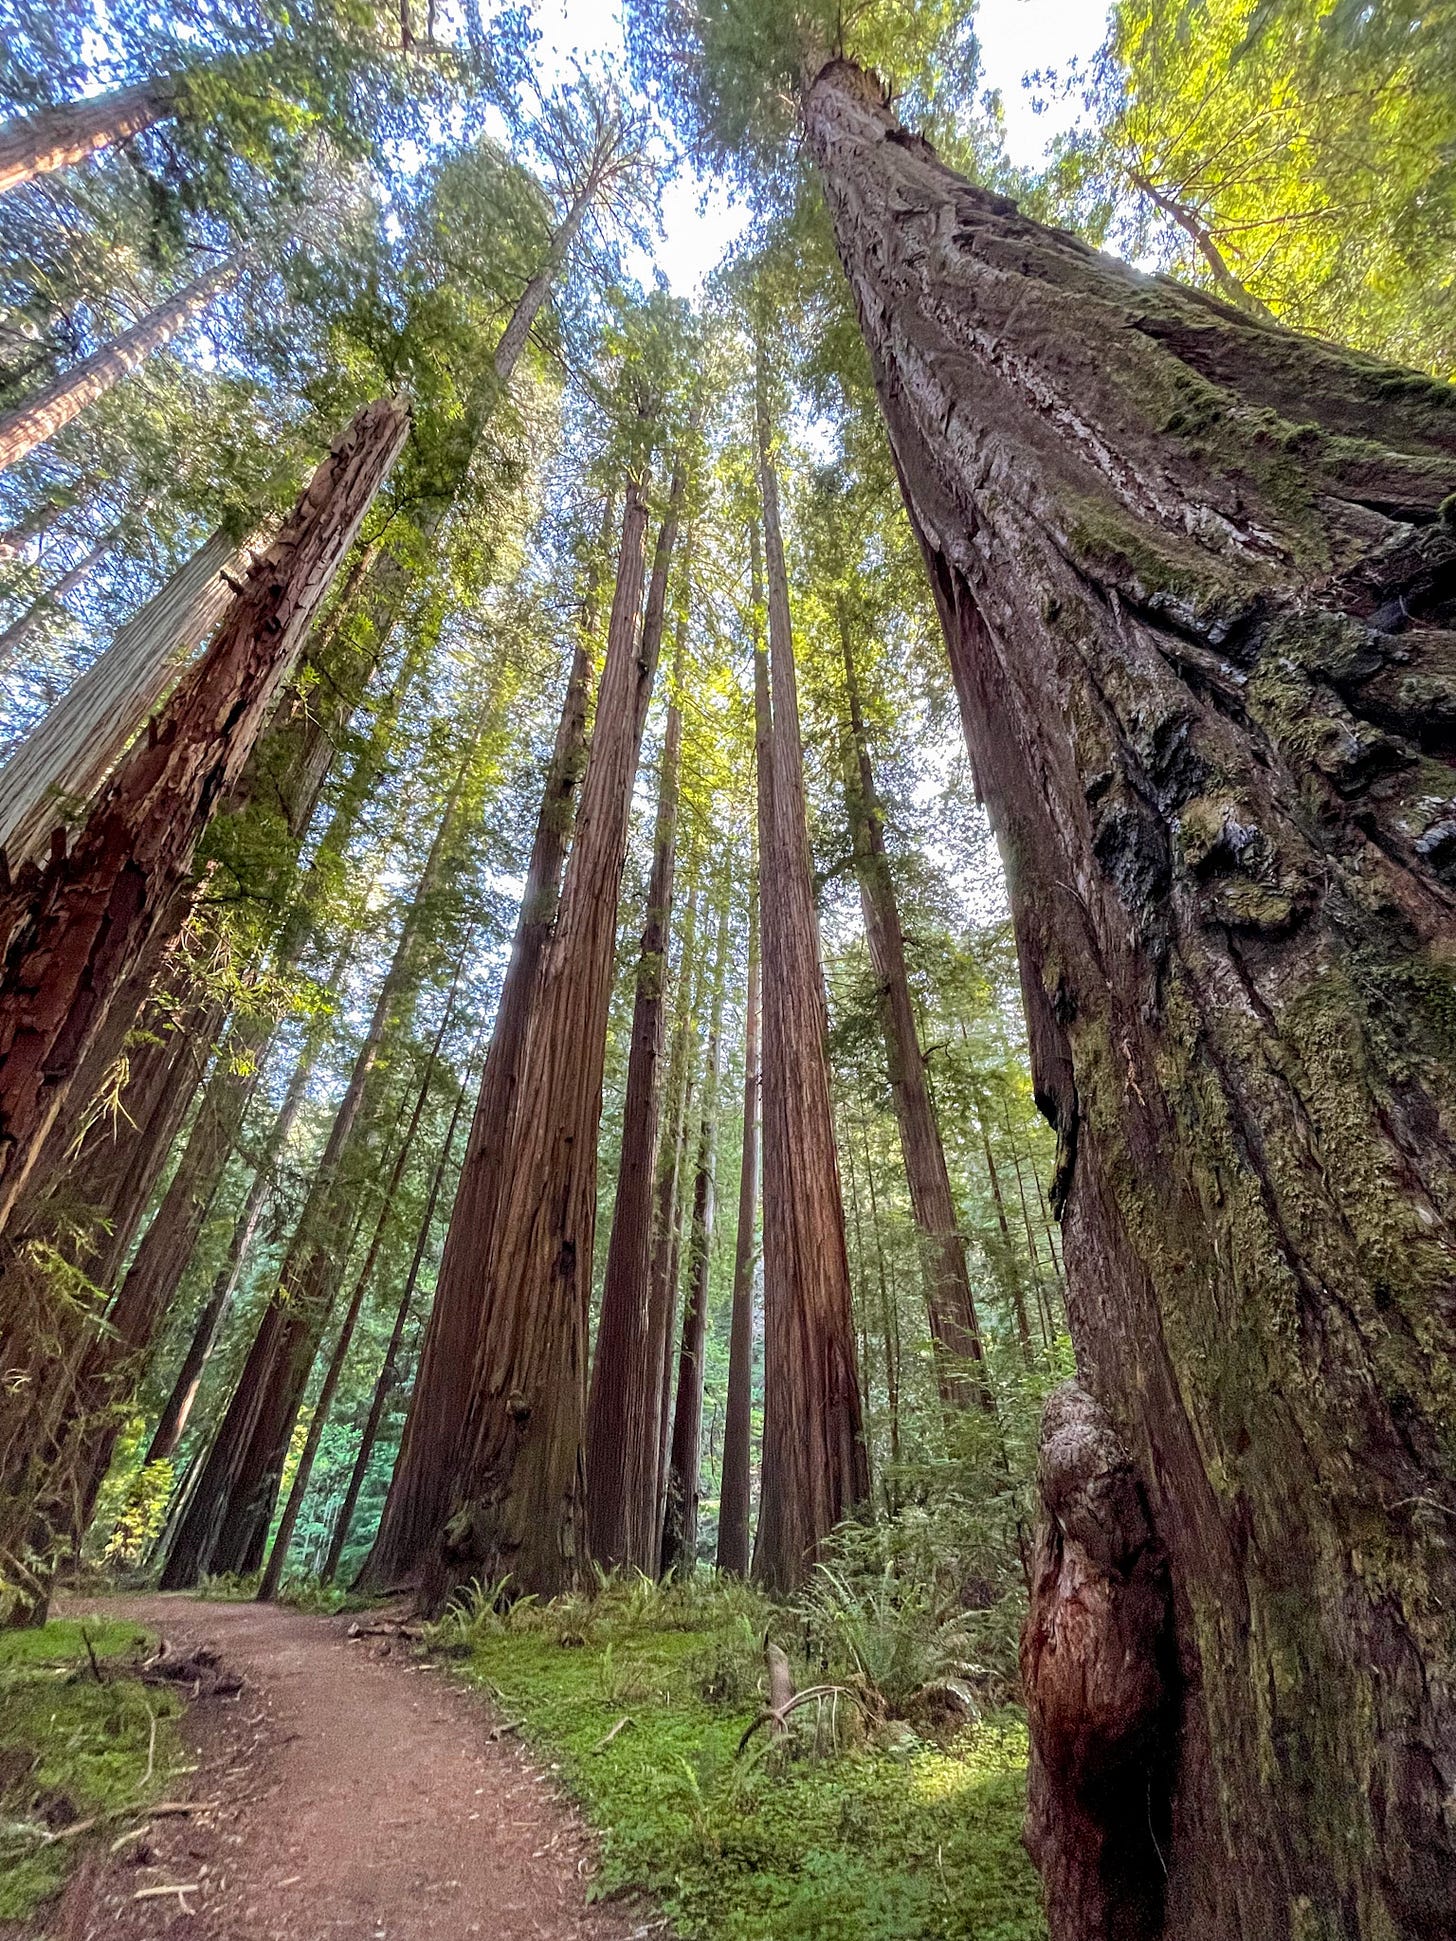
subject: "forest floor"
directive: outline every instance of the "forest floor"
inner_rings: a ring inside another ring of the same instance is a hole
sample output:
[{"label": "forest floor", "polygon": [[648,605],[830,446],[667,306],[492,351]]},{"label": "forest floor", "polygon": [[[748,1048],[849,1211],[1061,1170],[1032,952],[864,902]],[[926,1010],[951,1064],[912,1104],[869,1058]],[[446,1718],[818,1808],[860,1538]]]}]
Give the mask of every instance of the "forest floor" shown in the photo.
[{"label": "forest floor", "polygon": [[278,1605],[206,1603],[174,1595],[71,1600],[67,1616],[127,1620],[159,1633],[174,1646],[212,1645],[245,1681],[236,1697],[205,1700],[178,1722],[187,1767],[167,1784],[171,1798],[218,1802],[207,1811],[154,1820],[143,1837],[81,1867],[63,1896],[30,1932],[58,1941],[236,1941],[461,1941],[474,1934],[509,1941],[615,1941],[662,1931],[662,1921],[615,1906],[587,1906],[596,1849],[577,1811],[480,1701],[385,1637],[348,1638],[349,1619],[307,1615]]}]

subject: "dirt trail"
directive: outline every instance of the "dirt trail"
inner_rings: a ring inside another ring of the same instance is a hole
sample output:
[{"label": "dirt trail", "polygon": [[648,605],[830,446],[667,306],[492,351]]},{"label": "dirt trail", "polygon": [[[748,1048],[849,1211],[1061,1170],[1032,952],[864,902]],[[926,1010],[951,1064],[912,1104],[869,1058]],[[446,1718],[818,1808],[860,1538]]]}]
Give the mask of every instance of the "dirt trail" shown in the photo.
[{"label": "dirt trail", "polygon": [[[348,1620],[307,1616],[272,1605],[210,1603],[167,1596],[73,1601],[66,1613],[128,1617],[158,1630],[173,1643],[212,1644],[247,1681],[239,1698],[203,1703],[186,1721],[186,1741],[199,1768],[173,1789],[175,1796],[221,1802],[207,1814],[155,1822],[142,1840],[74,1883],[47,1932],[58,1941],[132,1941],[164,1935],[185,1941],[458,1941],[476,1935],[501,1941],[621,1941],[661,1930],[644,1916],[584,1904],[593,1865],[592,1846],[574,1810],[513,1742],[491,1739],[492,1715],[482,1699],[377,1640],[347,1640]],[[186,1897],[144,1891],[196,1882]]]}]

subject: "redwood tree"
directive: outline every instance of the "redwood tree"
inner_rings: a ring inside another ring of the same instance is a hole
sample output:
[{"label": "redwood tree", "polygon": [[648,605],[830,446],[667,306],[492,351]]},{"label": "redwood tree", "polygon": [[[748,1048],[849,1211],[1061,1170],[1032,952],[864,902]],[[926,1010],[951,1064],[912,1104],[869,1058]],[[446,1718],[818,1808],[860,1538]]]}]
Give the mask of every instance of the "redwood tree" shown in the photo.
[{"label": "redwood tree", "polygon": [[[648,1380],[650,1284],[667,970],[677,829],[682,721],[680,699],[686,617],[678,634],[671,694],[661,758],[653,852],[637,970],[615,1199],[591,1374],[586,1431],[588,1544],[593,1560],[609,1568],[624,1564],[645,1572],[652,1568],[657,1536],[650,1477],[656,1427],[653,1384]],[[658,540],[644,621],[644,656],[660,649],[671,560],[683,487],[679,473]]]},{"label": "redwood tree", "polygon": [[538,991],[542,958],[555,921],[560,883],[583,764],[591,640],[596,628],[596,584],[591,576],[531,852],[513,947],[498,1000],[496,1019],[436,1283],[436,1290],[399,1453],[377,1535],[358,1581],[379,1588],[416,1579],[449,1513],[482,1316],[483,1270],[498,1209],[508,1135],[516,1104],[526,1039]]},{"label": "redwood tree", "polygon": [[916,1228],[941,1397],[948,1404],[993,1407],[968,1267],[914,1010],[897,899],[884,839],[883,816],[876,789],[853,646],[850,617],[841,602],[839,618],[850,728],[845,753],[845,795],[865,929],[887,1056],[888,1074]]},{"label": "redwood tree", "polygon": [[766,377],[760,362],[756,415],[768,595],[771,769],[760,807],[763,1010],[763,1156],[765,1379],[761,1496],[754,1560],[754,1575],[774,1592],[789,1592],[802,1582],[824,1537],[869,1494],[869,1476],[862,1424],[853,1311],[827,1061],[827,1015],[811,874],[793,643]]},{"label": "redwood tree", "polygon": [[182,288],[113,339],[61,375],[35,397],[0,418],[0,470],[4,470],[53,437],[121,379],[131,374],[204,310],[239,275],[244,259],[235,255]]},{"label": "redwood tree", "polygon": [[145,130],[173,112],[174,93],[160,81],[120,89],[109,93],[66,102],[0,125],[0,195],[49,171],[72,165]]},{"label": "redwood tree", "polygon": [[724,1423],[716,1560],[718,1569],[746,1577],[750,1558],[751,1435],[753,1351],[753,1293],[756,1240],[759,1135],[758,1108],[760,1087],[759,1052],[760,976],[756,883],[750,890],[741,1163],[730,1326],[728,1381]]},{"label": "redwood tree", "polygon": [[644,480],[634,475],[627,487],[616,585],[591,746],[557,924],[534,1007],[484,1280],[483,1319],[454,1513],[424,1579],[426,1601],[437,1604],[454,1585],[481,1574],[489,1581],[507,1572],[522,1590],[551,1594],[575,1584],[584,1564],[584,1448],[588,1313],[596,1204],[596,1151],[620,883],[645,705],[656,668],[637,652],[647,510]]},{"label": "redwood tree", "polygon": [[1034,1748],[1029,1830],[1057,1936],[1230,1941],[1280,1932],[1355,1937],[1452,1934],[1456,1871],[1448,1798],[1456,1748],[1449,1614],[1456,1599],[1456,1470],[1449,1437],[1456,1229],[1456,1065],[1448,1003],[1456,917],[1453,787],[1456,420],[1450,388],[1279,329],[1194,290],[1144,276],[967,183],[894,123],[878,84],[841,60],[807,85],[804,111],[905,491],[938,599],[977,779],[1008,864],[1038,1100],[1060,1134],[1057,1179],[1072,1333],[1086,1385],[1049,1409],[1041,1466],[1045,1520],[1023,1653]]},{"label": "redwood tree", "polygon": [[405,436],[407,415],[392,399],[369,404],[337,440],[277,538],[255,563],[209,649],[184,678],[147,739],[127,757],[105,788],[69,854],[56,852],[38,878],[23,875],[0,896],[0,934],[6,950],[0,980],[0,1222],[6,1218],[118,988],[169,922],[178,922],[186,907],[178,902],[200,833],[218,800],[234,783],[321,597]]},{"label": "redwood tree", "polygon": [[715,1171],[722,1021],[728,953],[729,913],[726,891],[719,919],[693,1185],[687,1287],[682,1323],[672,1434],[665,1483],[659,1563],[661,1574],[691,1572],[696,1560],[704,1358],[715,1207]]}]

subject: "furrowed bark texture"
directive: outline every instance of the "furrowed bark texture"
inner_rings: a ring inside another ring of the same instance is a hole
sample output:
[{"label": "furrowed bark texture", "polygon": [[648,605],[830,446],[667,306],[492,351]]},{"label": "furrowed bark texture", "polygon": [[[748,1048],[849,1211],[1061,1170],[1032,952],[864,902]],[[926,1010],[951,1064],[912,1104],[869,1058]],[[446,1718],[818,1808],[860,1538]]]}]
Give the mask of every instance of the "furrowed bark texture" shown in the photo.
[{"label": "furrowed bark texture", "polygon": [[897,899],[884,840],[883,817],[875,785],[848,620],[842,612],[840,618],[851,735],[846,753],[845,794],[869,954],[874,974],[892,1096],[920,1251],[940,1397],[947,1406],[993,1408],[966,1256],[923,1056],[910,987]]},{"label": "furrowed bark texture", "polygon": [[389,1072],[387,1045],[408,1020],[417,993],[420,951],[457,836],[462,772],[445,806],[400,932],[305,1204],[280,1269],[277,1290],[264,1313],[240,1379],[173,1541],[162,1579],[165,1588],[183,1588],[207,1570],[244,1573],[259,1568],[296,1417],[348,1258],[348,1246],[340,1242],[358,1216],[360,1196],[373,1186],[383,1131],[380,1121]]},{"label": "furrowed bark texture", "polygon": [[54,381],[29,402],[0,418],[0,470],[6,469],[55,436],[81,412],[123,378],[140,368],[146,360],[196,317],[239,275],[244,259],[234,256],[206,275],[194,281]]},{"label": "furrowed bark texture", "polygon": [[147,83],[95,97],[66,103],[0,125],[0,195],[48,172],[75,164],[142,131],[173,113],[172,95],[162,83]]},{"label": "furrowed bark texture", "polygon": [[704,1357],[715,1206],[715,1167],[722,1014],[726,986],[729,916],[726,894],[719,924],[701,1114],[695,1164],[688,1266],[688,1289],[684,1307],[672,1433],[664,1498],[659,1564],[661,1574],[691,1572],[696,1560]]},{"label": "furrowed bark texture", "polygon": [[747,1577],[750,1558],[751,1433],[753,1351],[753,1298],[758,1180],[759,1019],[760,983],[756,887],[750,893],[745,1037],[742,1153],[730,1328],[728,1383],[725,1413],[716,1558],[717,1569]]},{"label": "furrowed bark texture", "polygon": [[56,854],[38,878],[25,874],[0,899],[0,932],[6,947],[0,982],[0,1223],[6,1219],[82,1061],[104,1024],[108,1006],[168,920],[175,921],[199,836],[217,802],[235,782],[307,625],[405,435],[406,414],[391,400],[367,406],[335,443],[279,536],[255,564],[206,654],[186,675],[146,740],[127,757],[105,787],[69,855]]},{"label": "furrowed bark texture", "polygon": [[239,547],[227,534],[215,533],[117,633],[112,643],[74,683],[0,770],[0,842],[12,873],[27,859],[42,860],[53,828],[89,804],[112,767],[175,678],[180,664],[219,621],[233,593],[223,573],[237,577],[244,564]]},{"label": "furrowed bark texture", "polygon": [[655,671],[637,652],[647,510],[644,484],[635,478],[628,485],[608,643],[573,845],[564,880],[560,913],[533,1010],[485,1278],[483,1322],[454,1513],[423,1581],[426,1602],[436,1604],[461,1581],[510,1573],[518,1589],[550,1595],[576,1584],[584,1562],[584,1448],[587,1336],[596,1198],[596,1154],[618,900],[643,717],[643,687],[650,689]]},{"label": "furrowed bark texture", "polygon": [[754,1576],[778,1594],[800,1586],[824,1537],[869,1493],[849,1272],[827,1062],[827,1016],[811,875],[793,644],[766,390],[761,376],[757,403],[760,477],[768,587],[771,776],[760,879],[763,979],[763,1146],[765,1393],[760,1505],[754,1560]]},{"label": "furrowed bark texture", "polygon": [[[662,751],[653,853],[638,964],[614,1209],[593,1359],[587,1418],[587,1540],[592,1559],[606,1567],[652,1568],[658,1530],[643,1515],[652,1498],[646,1476],[655,1443],[654,1383],[649,1379],[649,1320],[653,1208],[658,1149],[668,941],[670,934],[678,807],[682,721],[679,703],[685,628],[679,627],[673,686]],[[660,645],[681,483],[658,540],[644,621],[643,656],[655,658]]]},{"label": "furrowed bark texture", "polygon": [[542,960],[555,922],[561,878],[585,754],[587,696],[591,670],[590,636],[595,630],[595,595],[589,589],[535,833],[512,952],[498,999],[496,1019],[441,1262],[421,1359],[380,1527],[358,1583],[381,1589],[416,1579],[450,1513],[463,1423],[468,1410],[485,1301],[484,1270],[495,1222],[528,1030],[539,989]]},{"label": "furrowed bark texture", "polygon": [[[909,506],[939,601],[978,782],[1007,858],[1038,1100],[1060,1133],[1056,1188],[1080,1376],[1126,1451],[1171,1585],[1173,1641],[1158,1740],[1141,1751],[1146,1837],[1118,1850],[1089,1790],[1120,1756],[1091,1695],[1099,1646],[1088,1639],[1086,1733],[1069,1753],[1078,1532],[1049,1490],[1046,1537],[1065,1561],[1041,1578],[1028,1633],[1034,1747],[1031,1840],[1057,1890],[1057,1937],[1448,1936],[1456,1932],[1456,1719],[1452,1683],[1456,1149],[1452,963],[1456,961],[1455,412],[1450,388],[1278,330],[1194,291],[1140,275],[965,183],[892,122],[875,83],[836,62],[807,89],[805,112]],[[1135,1573],[1127,1541],[1103,1547],[1103,1598],[1133,1597]],[[1095,1913],[1097,1898],[1138,1909],[1117,1925]]]}]

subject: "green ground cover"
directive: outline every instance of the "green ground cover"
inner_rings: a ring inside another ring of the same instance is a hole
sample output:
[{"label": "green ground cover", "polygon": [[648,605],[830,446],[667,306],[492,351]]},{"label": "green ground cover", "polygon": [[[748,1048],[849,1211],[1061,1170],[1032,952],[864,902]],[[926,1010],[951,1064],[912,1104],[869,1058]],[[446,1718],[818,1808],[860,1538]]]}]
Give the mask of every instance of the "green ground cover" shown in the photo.
[{"label": "green ground cover", "polygon": [[[1009,1707],[936,1729],[871,1716],[844,1698],[802,1708],[791,1743],[772,1745],[761,1731],[743,1756],[738,1742],[761,1705],[762,1610],[748,1611],[749,1595],[653,1594],[644,1590],[528,1608],[504,1621],[479,1607],[440,1633],[580,1800],[604,1841],[598,1893],[642,1892],[657,1901],[683,1934],[711,1941],[855,1941],[1039,1941],[1045,1934],[1035,1877],[1020,1843],[1026,1759],[1025,1723]],[[798,1684],[835,1675],[832,1667],[809,1669],[800,1662]]]},{"label": "green ground cover", "polygon": [[172,1720],[181,1707],[176,1695],[144,1684],[133,1672],[151,1646],[148,1634],[134,1624],[91,1619],[82,1622],[59,1620],[33,1630],[0,1631],[0,1921],[23,1921],[62,1885],[86,1838],[80,1823],[99,1818],[111,1835],[128,1810],[160,1797],[177,1751]]}]

